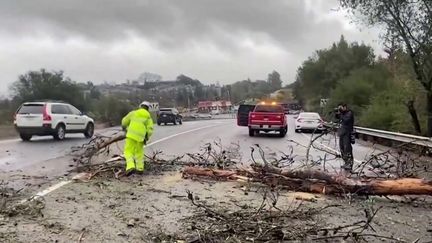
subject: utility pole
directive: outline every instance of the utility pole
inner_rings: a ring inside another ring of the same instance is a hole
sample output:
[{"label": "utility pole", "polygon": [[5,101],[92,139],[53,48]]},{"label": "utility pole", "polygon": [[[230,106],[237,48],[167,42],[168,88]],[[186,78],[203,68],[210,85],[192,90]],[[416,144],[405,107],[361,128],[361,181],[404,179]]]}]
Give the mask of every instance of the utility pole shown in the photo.
[{"label": "utility pole", "polygon": [[188,93],[187,100],[188,104],[188,108],[190,111],[190,97]]}]

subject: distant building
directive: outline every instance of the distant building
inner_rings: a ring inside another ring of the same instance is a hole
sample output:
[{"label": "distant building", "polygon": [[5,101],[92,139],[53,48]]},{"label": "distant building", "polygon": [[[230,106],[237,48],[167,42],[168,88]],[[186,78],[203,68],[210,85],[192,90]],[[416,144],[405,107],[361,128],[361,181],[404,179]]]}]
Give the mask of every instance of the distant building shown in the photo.
[{"label": "distant building", "polygon": [[131,85],[122,84],[116,85],[108,85],[105,84],[97,86],[97,89],[101,94],[106,95],[127,95],[138,92],[142,89],[141,88]]},{"label": "distant building", "polygon": [[199,101],[198,106],[198,111],[200,112],[219,113],[223,113],[232,110],[233,106],[231,102],[232,101],[227,101],[224,100],[220,101]]}]

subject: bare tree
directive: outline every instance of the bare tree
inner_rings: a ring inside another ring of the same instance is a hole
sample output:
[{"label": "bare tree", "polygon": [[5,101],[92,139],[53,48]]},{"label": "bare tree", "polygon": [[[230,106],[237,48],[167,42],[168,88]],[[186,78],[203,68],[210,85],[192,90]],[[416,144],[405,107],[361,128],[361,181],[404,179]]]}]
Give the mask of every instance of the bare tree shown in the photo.
[{"label": "bare tree", "polygon": [[342,7],[346,9],[356,18],[366,25],[384,27],[385,31],[382,36],[385,42],[390,42],[396,40],[405,50],[409,54],[415,74],[417,79],[425,89],[427,97],[427,133],[430,138],[432,135],[432,1],[428,0],[340,0]]}]

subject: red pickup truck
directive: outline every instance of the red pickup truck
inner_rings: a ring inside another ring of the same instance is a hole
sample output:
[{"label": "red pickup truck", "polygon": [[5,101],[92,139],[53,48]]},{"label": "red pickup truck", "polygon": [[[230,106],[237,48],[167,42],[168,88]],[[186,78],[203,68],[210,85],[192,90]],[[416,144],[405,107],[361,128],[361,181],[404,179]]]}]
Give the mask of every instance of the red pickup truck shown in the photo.
[{"label": "red pickup truck", "polygon": [[253,136],[257,134],[261,131],[267,132],[274,131],[279,132],[280,137],[284,137],[288,130],[287,119],[286,119],[283,107],[281,105],[271,104],[259,104],[255,106],[253,111],[249,113],[249,119],[248,123],[249,131],[249,136]]}]

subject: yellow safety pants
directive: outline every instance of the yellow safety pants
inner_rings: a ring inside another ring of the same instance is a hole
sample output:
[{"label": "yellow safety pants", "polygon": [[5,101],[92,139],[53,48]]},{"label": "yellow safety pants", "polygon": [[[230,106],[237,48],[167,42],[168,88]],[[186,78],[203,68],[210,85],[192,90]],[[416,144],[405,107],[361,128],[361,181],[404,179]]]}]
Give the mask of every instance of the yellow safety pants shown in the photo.
[{"label": "yellow safety pants", "polygon": [[126,138],[125,141],[124,152],[124,156],[126,160],[126,171],[128,171],[134,169],[141,172],[144,171],[144,144],[143,142],[139,142],[135,140],[130,138]]}]

